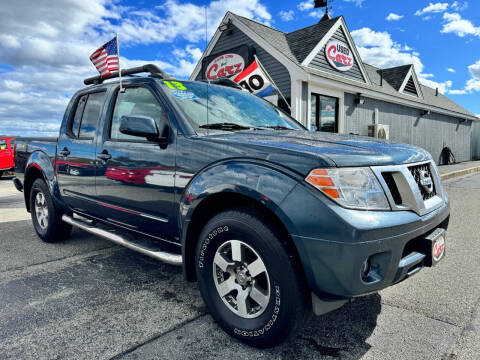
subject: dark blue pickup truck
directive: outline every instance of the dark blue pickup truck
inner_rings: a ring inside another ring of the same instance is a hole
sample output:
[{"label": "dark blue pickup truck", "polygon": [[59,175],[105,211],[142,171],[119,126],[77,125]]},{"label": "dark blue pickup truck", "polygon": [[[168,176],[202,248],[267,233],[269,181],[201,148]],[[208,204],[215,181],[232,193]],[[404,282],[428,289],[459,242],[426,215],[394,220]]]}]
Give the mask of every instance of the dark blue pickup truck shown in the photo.
[{"label": "dark blue pickup truck", "polygon": [[15,151],[16,187],[23,192],[38,236],[47,243],[65,239],[74,226],[168,263],[183,266],[186,279],[197,282],[209,312],[227,333],[251,345],[259,347],[274,346],[295,333],[311,310],[318,315],[334,310],[352,298],[374,292],[406,279],[423,268],[435,265],[444,256],[446,231],[449,220],[449,201],[432,158],[427,152],[417,147],[362,137],[310,132],[279,109],[223,80],[212,83],[175,80],[151,65],[121,71],[125,76],[148,72],[149,76],[126,77],[121,90],[118,81],[105,82],[97,76],[84,81],[88,86],[74,94],[65,112],[58,139],[17,139]]}]

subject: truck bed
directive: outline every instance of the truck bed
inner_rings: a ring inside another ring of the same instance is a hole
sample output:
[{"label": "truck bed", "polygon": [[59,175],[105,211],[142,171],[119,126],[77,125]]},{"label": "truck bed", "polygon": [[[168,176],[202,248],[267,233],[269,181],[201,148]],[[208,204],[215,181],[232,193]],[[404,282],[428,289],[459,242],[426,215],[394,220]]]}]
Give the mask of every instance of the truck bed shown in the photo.
[{"label": "truck bed", "polygon": [[23,184],[23,176],[27,162],[33,152],[41,152],[46,155],[52,160],[54,160],[56,155],[57,143],[58,138],[54,137],[21,137],[16,139],[15,148],[15,175]]}]

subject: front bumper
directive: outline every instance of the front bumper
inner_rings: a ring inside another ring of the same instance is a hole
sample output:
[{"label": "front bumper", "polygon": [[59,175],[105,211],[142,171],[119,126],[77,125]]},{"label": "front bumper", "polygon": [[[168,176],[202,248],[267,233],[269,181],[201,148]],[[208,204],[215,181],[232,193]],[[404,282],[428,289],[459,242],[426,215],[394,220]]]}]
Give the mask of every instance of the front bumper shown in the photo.
[{"label": "front bumper", "polygon": [[[391,211],[387,212],[350,210],[342,208],[328,201],[318,201],[318,195],[304,186],[299,185],[289,195],[280,208],[290,219],[292,224],[296,224],[292,236],[304,268],[307,281],[312,291],[323,299],[348,298],[372,293],[399,282],[418,272],[425,264],[425,259],[422,238],[432,232],[438,227],[447,228],[450,214],[448,195],[442,205],[430,213],[420,216],[411,211]],[[364,269],[366,259],[370,260],[370,271],[366,277]],[[299,207],[307,211],[298,211]]]}]

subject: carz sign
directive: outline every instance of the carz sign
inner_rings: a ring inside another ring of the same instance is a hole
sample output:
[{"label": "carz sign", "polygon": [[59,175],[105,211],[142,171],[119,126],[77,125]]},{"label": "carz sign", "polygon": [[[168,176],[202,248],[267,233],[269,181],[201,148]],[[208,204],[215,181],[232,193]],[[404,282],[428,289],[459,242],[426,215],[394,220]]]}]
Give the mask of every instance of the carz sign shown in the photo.
[{"label": "carz sign", "polygon": [[222,55],[221,55],[216,58],[208,64],[205,73],[205,78],[209,80],[214,80],[218,78],[230,77],[236,75],[240,73],[244,70],[245,66],[245,61],[243,57],[235,53],[227,53]]},{"label": "carz sign", "polygon": [[232,78],[243,72],[246,67],[253,61],[253,48],[252,48],[245,44],[206,56],[202,61],[201,79],[206,80],[213,80],[221,78]]},{"label": "carz sign", "polygon": [[337,40],[332,40],[327,43],[325,50],[325,54],[328,61],[332,67],[339,71],[345,72],[349,70],[353,67],[354,63],[354,58],[352,52],[347,44],[341,41]]}]

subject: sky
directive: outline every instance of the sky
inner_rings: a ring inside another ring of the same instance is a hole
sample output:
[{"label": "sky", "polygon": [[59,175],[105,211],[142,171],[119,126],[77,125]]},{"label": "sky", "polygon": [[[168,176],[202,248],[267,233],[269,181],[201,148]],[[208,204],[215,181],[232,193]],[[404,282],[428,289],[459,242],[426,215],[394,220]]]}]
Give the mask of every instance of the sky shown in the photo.
[{"label": "sky", "polygon": [[[66,107],[73,93],[84,86],[83,78],[98,74],[89,60],[90,53],[119,33],[121,67],[129,67],[152,62],[180,78],[188,78],[206,46],[205,7],[208,15],[207,38],[210,39],[227,10],[250,18],[285,32],[293,31],[313,24],[323,16],[323,10],[313,9],[313,1],[249,0],[189,0],[132,1],[115,0],[16,0],[0,2],[0,134],[27,136],[56,136]],[[480,115],[480,0],[460,1],[447,0],[439,2],[412,0],[395,1],[375,0],[335,0],[332,4],[332,16],[343,15],[364,62],[383,68],[413,63],[423,84],[436,88],[474,114]]]}]

